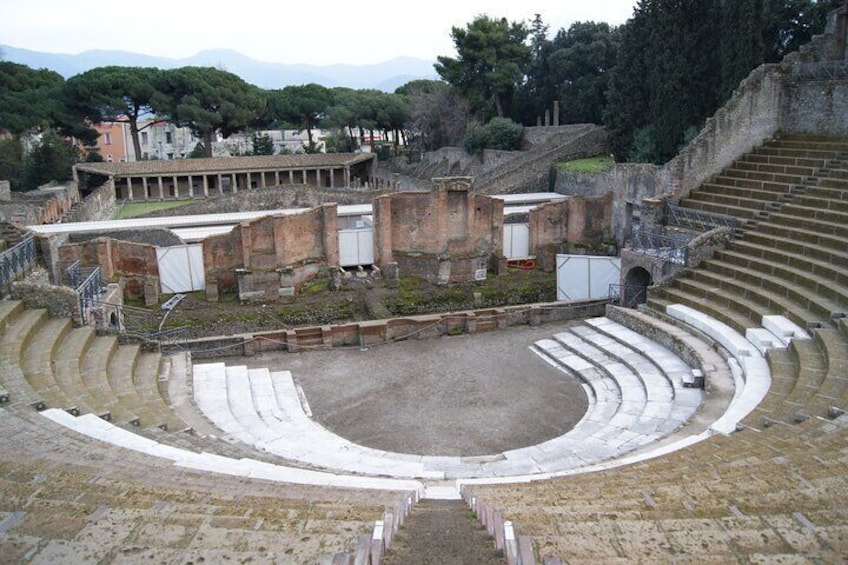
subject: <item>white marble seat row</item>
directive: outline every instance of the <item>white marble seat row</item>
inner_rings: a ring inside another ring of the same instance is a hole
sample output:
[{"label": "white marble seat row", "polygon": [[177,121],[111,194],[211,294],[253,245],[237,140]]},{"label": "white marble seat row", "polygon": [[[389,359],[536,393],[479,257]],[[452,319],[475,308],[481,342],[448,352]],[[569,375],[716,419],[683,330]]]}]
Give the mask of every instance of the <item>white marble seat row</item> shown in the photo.
[{"label": "white marble seat row", "polygon": [[205,452],[199,453],[163,444],[112,424],[93,414],[88,414],[76,417],[61,409],[48,409],[39,413],[58,424],[93,439],[138,452],[172,461],[175,466],[196,470],[250,478],[254,478],[301,485],[398,491],[417,491],[421,496],[425,493],[424,485],[417,481],[335,474],[272,464],[247,458],[235,459]]},{"label": "white marble seat row", "polygon": [[[595,401],[589,414],[562,439],[580,443],[585,447],[577,451],[587,463],[620,456],[634,448],[643,446],[679,428],[695,413],[702,402],[702,391],[697,389],[684,389],[681,375],[675,374],[681,392],[677,395],[669,377],[662,374],[662,370],[638,351],[588,326],[580,325],[566,332],[556,334],[553,340],[541,340],[535,343],[536,350],[546,359],[582,380],[594,391]],[[657,343],[650,350],[663,353],[664,365],[678,373],[691,372],[689,366]],[[597,325],[629,331],[611,320],[599,319]],[[560,438],[547,442],[546,447],[553,447]]]},{"label": "white marble seat row", "polygon": [[711,429],[724,434],[729,434],[734,432],[738,423],[761,403],[771,387],[771,373],[767,362],[757,347],[728,325],[690,307],[680,304],[667,305],[666,311],[669,315],[697,329],[713,339],[728,351],[735,361],[729,364],[734,371],[734,379],[736,383],[736,390],[729,407],[721,417],[712,424]]},{"label": "white marble seat row", "polygon": [[195,393],[198,406],[227,434],[264,451],[306,464],[347,472],[421,478],[450,478],[544,473],[583,466],[616,457],[676,429],[700,404],[700,391],[690,390],[686,407],[669,408],[674,396],[668,385],[660,391],[652,391],[650,403],[641,380],[624,363],[616,362],[617,372],[628,372],[628,397],[623,402],[621,386],[603,370],[563,347],[562,343],[549,339],[535,343],[534,348],[544,352],[553,366],[558,364],[553,359],[563,358],[580,371],[590,402],[590,409],[578,425],[567,433],[536,445],[480,457],[447,457],[423,456],[386,452],[357,445],[326,430],[305,414],[290,373],[240,367],[226,367],[219,363],[194,365]]}]

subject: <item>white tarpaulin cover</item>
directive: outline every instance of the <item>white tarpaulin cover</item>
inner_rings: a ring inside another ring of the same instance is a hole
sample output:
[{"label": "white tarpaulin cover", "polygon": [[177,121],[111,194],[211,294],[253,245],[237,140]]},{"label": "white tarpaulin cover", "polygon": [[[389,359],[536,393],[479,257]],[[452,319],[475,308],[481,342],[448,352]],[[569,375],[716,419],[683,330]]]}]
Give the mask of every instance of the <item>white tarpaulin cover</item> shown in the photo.
[{"label": "white tarpaulin cover", "polygon": [[603,256],[567,255],[557,255],[557,300],[564,301],[594,299],[603,299],[609,297],[609,284],[619,284],[620,278],[621,262],[620,258]]},{"label": "white tarpaulin cover", "polygon": [[507,260],[528,258],[529,254],[529,224],[523,223],[503,224],[503,253]]},{"label": "white tarpaulin cover", "polygon": [[363,229],[347,229],[339,230],[339,255],[341,267],[355,267],[361,265],[371,265],[374,263],[373,242],[373,228],[365,228]]},{"label": "white tarpaulin cover", "polygon": [[156,248],[160,280],[160,289],[163,294],[169,294],[205,290],[205,278],[202,248],[201,244]]}]

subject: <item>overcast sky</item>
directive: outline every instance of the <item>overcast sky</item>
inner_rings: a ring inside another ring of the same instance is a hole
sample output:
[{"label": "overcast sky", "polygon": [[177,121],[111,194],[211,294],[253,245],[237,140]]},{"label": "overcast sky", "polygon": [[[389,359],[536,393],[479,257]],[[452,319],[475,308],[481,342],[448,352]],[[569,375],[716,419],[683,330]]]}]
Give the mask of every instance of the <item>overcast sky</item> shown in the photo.
[{"label": "overcast sky", "polygon": [[527,2],[520,0],[434,0],[430,1],[388,0],[343,1],[331,0],[240,0],[224,1],[150,0],[117,2],[104,0],[0,0],[0,44],[39,51],[71,54],[94,49],[121,50],[174,58],[186,58],[206,49],[233,49],[258,60],[283,63],[330,64],[337,63],[360,64],[382,62],[402,55],[431,60],[440,55],[455,56],[450,34],[452,26],[463,27],[481,14],[513,21],[529,21],[538,12],[548,25],[552,34],[576,21],[603,21],[615,25],[625,22],[632,14],[636,0],[538,0]]}]

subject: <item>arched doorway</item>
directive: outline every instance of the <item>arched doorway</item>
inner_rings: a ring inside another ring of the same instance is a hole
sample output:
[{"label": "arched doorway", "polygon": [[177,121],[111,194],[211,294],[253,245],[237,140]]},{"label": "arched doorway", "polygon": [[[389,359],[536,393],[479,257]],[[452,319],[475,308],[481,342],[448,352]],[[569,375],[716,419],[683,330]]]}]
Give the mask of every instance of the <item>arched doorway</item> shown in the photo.
[{"label": "arched doorway", "polygon": [[645,303],[647,299],[647,289],[653,282],[650,274],[646,269],[637,266],[630,269],[627,273],[625,279],[625,286],[623,294],[623,306],[633,308]]}]

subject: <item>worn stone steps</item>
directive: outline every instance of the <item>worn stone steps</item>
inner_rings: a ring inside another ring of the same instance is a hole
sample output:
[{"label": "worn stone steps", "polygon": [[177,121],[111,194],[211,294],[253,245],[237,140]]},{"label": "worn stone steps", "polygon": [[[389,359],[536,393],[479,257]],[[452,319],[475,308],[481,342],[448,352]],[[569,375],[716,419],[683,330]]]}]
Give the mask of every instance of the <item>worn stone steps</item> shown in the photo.
[{"label": "worn stone steps", "polygon": [[[132,383],[135,390],[151,414],[159,416],[151,424],[157,427],[163,425],[169,430],[178,431],[189,427],[172,409],[160,392],[158,381],[163,362],[163,355],[158,352],[141,352],[135,364],[135,369],[132,374]],[[142,424],[144,428],[149,428],[149,424]]]},{"label": "worn stone steps", "polygon": [[816,297],[822,297],[844,308],[848,301],[848,288],[834,281],[832,277],[819,274],[788,265],[763,259],[731,250],[725,249],[716,253],[714,258],[709,260],[704,263],[706,267],[718,274],[731,277],[735,277],[752,284],[762,284],[769,287],[777,288],[782,285],[802,288]]},{"label": "worn stone steps", "polygon": [[48,319],[35,331],[23,353],[21,367],[26,378],[38,398],[44,401],[48,406],[64,408],[71,408],[74,404],[53,376],[53,361],[60,343],[71,330],[72,326],[69,319]]},{"label": "worn stone steps", "polygon": [[704,269],[693,270],[687,276],[706,284],[713,284],[719,287],[753,299],[769,309],[792,313],[793,322],[803,326],[810,322],[825,320],[828,321],[848,311],[844,305],[808,290],[808,287],[781,280],[764,274],[743,269],[714,260],[710,260]]},{"label": "worn stone steps", "polygon": [[767,196],[763,198],[753,198],[749,197],[752,191],[748,189],[749,195],[745,196],[730,195],[705,189],[693,192],[685,202],[700,202],[717,206],[724,206],[734,208],[740,208],[761,211],[766,209],[766,205],[776,199],[776,195]]},{"label": "worn stone steps", "polygon": [[[769,202],[778,200],[782,198],[797,198],[792,185],[785,185],[779,189],[777,187],[761,188],[755,188],[741,187],[734,184],[720,184],[716,182],[709,182],[703,184],[698,190],[693,192],[691,196],[696,200],[705,200],[709,201],[709,197],[716,198],[713,201],[720,203],[733,204],[732,199],[737,199],[742,198],[760,201],[760,200]],[[723,197],[728,200],[722,200]]]},{"label": "worn stone steps", "polygon": [[844,263],[840,257],[840,250],[836,247],[821,244],[821,237],[817,234],[796,229],[788,228],[775,224],[764,222],[759,222],[756,231],[747,231],[743,236],[742,242],[751,243],[761,247],[775,249],[794,256],[796,262],[803,262],[809,259],[835,264],[836,268],[843,268]]},{"label": "worn stone steps", "polygon": [[750,257],[752,261],[768,262],[777,266],[784,266],[791,269],[807,271],[812,274],[829,280],[838,285],[845,285],[848,280],[848,268],[829,260],[814,256],[795,253],[791,241],[784,238],[770,239],[760,237],[758,242],[753,242],[749,240],[739,239],[730,242],[725,251],[717,251],[716,256],[720,257],[725,253],[733,253]]},{"label": "worn stone steps", "polygon": [[746,306],[740,310],[730,307],[739,305],[727,293],[717,292],[709,299],[705,299],[703,291],[699,290],[694,294],[686,289],[679,287],[664,287],[657,290],[655,298],[649,295],[647,303],[651,307],[660,312],[664,312],[669,305],[676,303],[680,303],[700,310],[712,317],[732,327],[737,331],[744,332],[746,328],[758,326],[761,315]]},{"label": "worn stone steps", "polygon": [[704,212],[715,214],[720,214],[734,217],[743,221],[752,220],[756,219],[762,210],[760,207],[754,208],[748,208],[740,206],[734,206],[698,200],[691,198],[685,198],[681,200],[681,206]]},{"label": "worn stone steps", "polygon": [[31,340],[48,320],[45,310],[21,310],[11,319],[7,319],[8,323],[0,339],[0,381],[0,387],[8,396],[7,401],[13,406],[42,406],[43,403],[38,394],[24,376],[21,366],[25,358],[24,354]]}]

